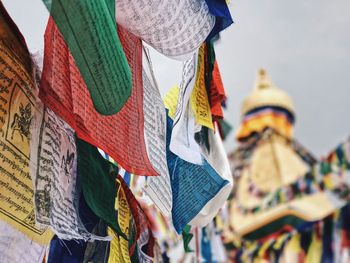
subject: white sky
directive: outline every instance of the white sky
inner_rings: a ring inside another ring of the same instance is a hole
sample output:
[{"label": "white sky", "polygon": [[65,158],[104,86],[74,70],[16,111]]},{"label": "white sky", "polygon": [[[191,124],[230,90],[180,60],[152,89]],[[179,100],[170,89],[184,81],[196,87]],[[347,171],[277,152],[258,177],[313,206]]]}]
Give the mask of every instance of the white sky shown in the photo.
[{"label": "white sky", "polygon": [[[289,93],[294,100],[297,114],[296,131],[296,138],[313,152],[318,155],[325,154],[350,134],[350,18],[349,14],[350,6],[350,0],[296,0],[292,1],[282,0],[232,0],[230,7],[235,23],[227,30],[222,33],[222,38],[217,47],[217,56],[228,98],[228,109],[225,116],[227,120],[237,128],[239,124],[239,112],[241,100],[250,92],[253,87],[256,71],[261,67],[266,68],[275,84]],[[10,13],[24,35],[31,50],[40,50],[43,46],[43,35],[47,20],[47,11],[40,0],[2,0]],[[172,86],[180,81],[181,71],[181,64],[153,52],[153,63],[162,93]],[[229,150],[234,147],[234,137],[232,133],[225,146]]]}]

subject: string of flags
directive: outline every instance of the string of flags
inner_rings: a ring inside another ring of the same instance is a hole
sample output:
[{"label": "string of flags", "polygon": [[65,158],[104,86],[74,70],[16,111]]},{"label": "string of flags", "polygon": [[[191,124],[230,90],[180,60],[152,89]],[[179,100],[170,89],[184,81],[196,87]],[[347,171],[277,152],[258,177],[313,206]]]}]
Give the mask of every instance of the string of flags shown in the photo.
[{"label": "string of flags", "polygon": [[[314,183],[324,191],[331,191],[338,195],[344,202],[340,209],[321,220],[311,222],[303,221],[293,227],[286,227],[279,231],[271,234],[259,239],[248,239],[237,237],[232,229],[226,228],[222,232],[229,259],[233,262],[279,262],[280,260],[290,262],[347,262],[350,247],[349,236],[350,238],[349,225],[349,210],[348,199],[349,187],[348,180],[349,174],[350,154],[349,150],[350,140],[348,140],[336,147],[336,149],[330,152],[328,156],[315,165],[313,176]],[[249,211],[250,214],[256,211]],[[330,181],[330,177],[335,178]]]},{"label": "string of flags", "polygon": [[[345,262],[350,253],[350,139],[341,144],[325,158],[318,160],[293,138],[294,111],[291,99],[268,82],[265,70],[260,72],[260,78],[252,95],[243,105],[241,126],[237,130],[238,148],[228,158],[222,143],[232,128],[224,118],[226,95],[215,50],[216,41],[233,22],[226,0],[154,0],[82,1],[42,0],[50,15],[44,35],[43,58],[34,57],[29,51],[24,37],[1,1],[0,10],[0,262],[59,263],[98,262],[308,262]],[[169,89],[165,97],[161,97],[149,47],[172,59],[183,61],[181,82]],[[265,96],[259,97],[259,92],[265,92]]]},{"label": "string of flags", "polygon": [[[168,248],[182,241],[180,234],[191,237],[190,231],[210,224],[231,191],[233,183],[228,161],[219,134],[228,127],[221,127],[223,116],[222,106],[226,98],[214,49],[218,34],[233,23],[226,1],[197,0],[165,1],[80,1],[42,0],[50,14],[44,37],[43,63],[34,60],[19,29],[6,10],[4,5],[0,3],[0,192],[0,262],[166,262]],[[161,98],[148,49],[144,43],[171,58],[183,61],[183,77],[176,96],[164,104]],[[192,238],[184,238],[184,244],[187,248]]]}]

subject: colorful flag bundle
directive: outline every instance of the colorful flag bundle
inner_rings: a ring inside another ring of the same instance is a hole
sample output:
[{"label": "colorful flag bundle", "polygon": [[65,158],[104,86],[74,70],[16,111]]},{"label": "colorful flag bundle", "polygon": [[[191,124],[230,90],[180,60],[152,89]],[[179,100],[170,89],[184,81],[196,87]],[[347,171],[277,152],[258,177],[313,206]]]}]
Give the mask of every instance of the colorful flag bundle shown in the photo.
[{"label": "colorful flag bundle", "polygon": [[[42,69],[34,62],[23,37],[1,2],[0,9],[0,262],[51,262],[64,263],[91,262],[185,262],[249,262],[291,260],[295,262],[337,262],[350,252],[350,140],[341,144],[325,158],[319,161],[293,138],[294,104],[287,94],[273,85],[264,70],[260,70],[254,91],[243,103],[241,124],[237,133],[239,148],[227,158],[222,141],[231,127],[223,120],[226,95],[214,46],[221,32],[233,23],[226,0],[98,0],[42,0],[50,14],[45,33]],[[163,100],[160,94],[148,46],[166,56],[183,62],[181,82],[170,90]]]},{"label": "colorful flag bundle", "polygon": [[[233,23],[225,1],[185,0],[167,1],[82,1],[42,0],[51,14],[44,35],[45,46],[42,73],[32,59],[23,37],[1,2],[0,7],[0,181],[0,262],[143,262],[162,262],[166,249],[164,244],[177,240],[187,225],[196,228],[208,225],[226,200],[232,188],[232,178],[219,134],[219,119],[223,118],[221,105],[226,98],[216,60],[211,58],[214,53],[213,41],[221,31]],[[168,116],[158,88],[149,53],[142,40],[165,55],[184,61],[183,78],[178,97],[172,101],[176,112],[174,122]],[[199,159],[194,161],[180,151],[172,150],[182,146],[181,141],[185,133],[190,136],[193,149]],[[193,129],[189,134],[185,126],[190,116]],[[187,91],[185,83],[191,85]]]}]

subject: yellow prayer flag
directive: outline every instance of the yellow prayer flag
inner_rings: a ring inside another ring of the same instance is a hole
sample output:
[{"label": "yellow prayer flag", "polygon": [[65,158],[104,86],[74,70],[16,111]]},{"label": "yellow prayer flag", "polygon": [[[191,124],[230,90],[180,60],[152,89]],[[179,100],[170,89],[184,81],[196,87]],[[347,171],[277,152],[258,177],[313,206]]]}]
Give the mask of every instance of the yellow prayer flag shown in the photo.
[{"label": "yellow prayer flag", "polygon": [[289,249],[294,252],[297,253],[299,253],[301,251],[300,242],[300,234],[295,234],[291,239],[288,244],[288,249]]},{"label": "yellow prayer flag", "polygon": [[120,246],[119,242],[119,238],[116,234],[112,229],[108,227],[108,231],[107,229],[108,235],[112,237],[112,239],[110,243],[110,250],[109,254],[108,263],[124,263],[124,261],[122,257],[121,256]]},{"label": "yellow prayer flag", "polygon": [[168,111],[168,114],[170,118],[174,119],[176,111],[177,104],[178,102],[179,92],[179,88],[178,86],[174,86],[168,91],[163,100],[166,109],[167,107]]},{"label": "yellow prayer flag", "polygon": [[37,99],[34,93],[35,87],[33,78],[23,62],[26,58],[24,54],[21,58],[12,51],[21,47],[13,42],[10,49],[3,41],[10,32],[1,31],[6,29],[2,15],[0,15],[0,30],[1,34],[0,45],[0,75],[2,76],[0,82],[0,163],[0,219],[5,221],[24,233],[36,242],[44,244],[48,243],[52,237],[52,233],[46,228],[40,228],[36,225],[33,198],[34,194],[31,177],[29,171],[29,159],[30,123],[32,118],[37,107],[35,103]]},{"label": "yellow prayer flag", "polygon": [[316,263],[321,262],[322,250],[322,240],[318,238],[316,234],[314,232],[313,234],[312,241],[308,250],[305,263]]},{"label": "yellow prayer flag", "polygon": [[[119,188],[118,197],[118,223],[120,227],[122,232],[127,236],[129,236],[129,228],[131,215],[131,211],[128,204],[125,193],[122,187]],[[130,263],[129,249],[128,245],[128,241],[121,237],[120,236],[119,241],[121,255],[123,259],[123,262],[128,263]]]},{"label": "yellow prayer flag", "polygon": [[190,103],[192,110],[194,114],[196,123],[214,130],[212,119],[211,108],[209,102],[208,96],[205,83],[205,47],[203,44],[199,50],[198,59],[198,66],[196,78],[195,86],[191,94]]}]

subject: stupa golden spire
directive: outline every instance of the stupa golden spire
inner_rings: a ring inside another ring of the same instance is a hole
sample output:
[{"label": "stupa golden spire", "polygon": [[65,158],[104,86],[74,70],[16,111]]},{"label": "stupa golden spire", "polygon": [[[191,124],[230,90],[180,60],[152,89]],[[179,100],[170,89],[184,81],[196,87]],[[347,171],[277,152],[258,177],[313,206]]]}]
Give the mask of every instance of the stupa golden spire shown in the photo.
[{"label": "stupa golden spire", "polygon": [[261,107],[270,106],[279,107],[288,111],[294,116],[294,105],[292,100],[290,96],[285,92],[274,85],[266,71],[264,69],[260,69],[257,74],[255,85],[253,92],[247,97],[245,99],[242,104],[241,111],[242,117],[248,113],[253,110]]},{"label": "stupa golden spire", "polygon": [[268,128],[274,129],[277,133],[290,139],[291,139],[293,134],[293,126],[295,117],[293,101],[288,94],[274,85],[267,73],[264,69],[260,69],[257,75],[254,88],[250,95],[245,98],[242,104],[241,110],[242,120],[241,124],[237,131],[237,140],[244,140],[252,135],[252,134],[261,132]]}]

